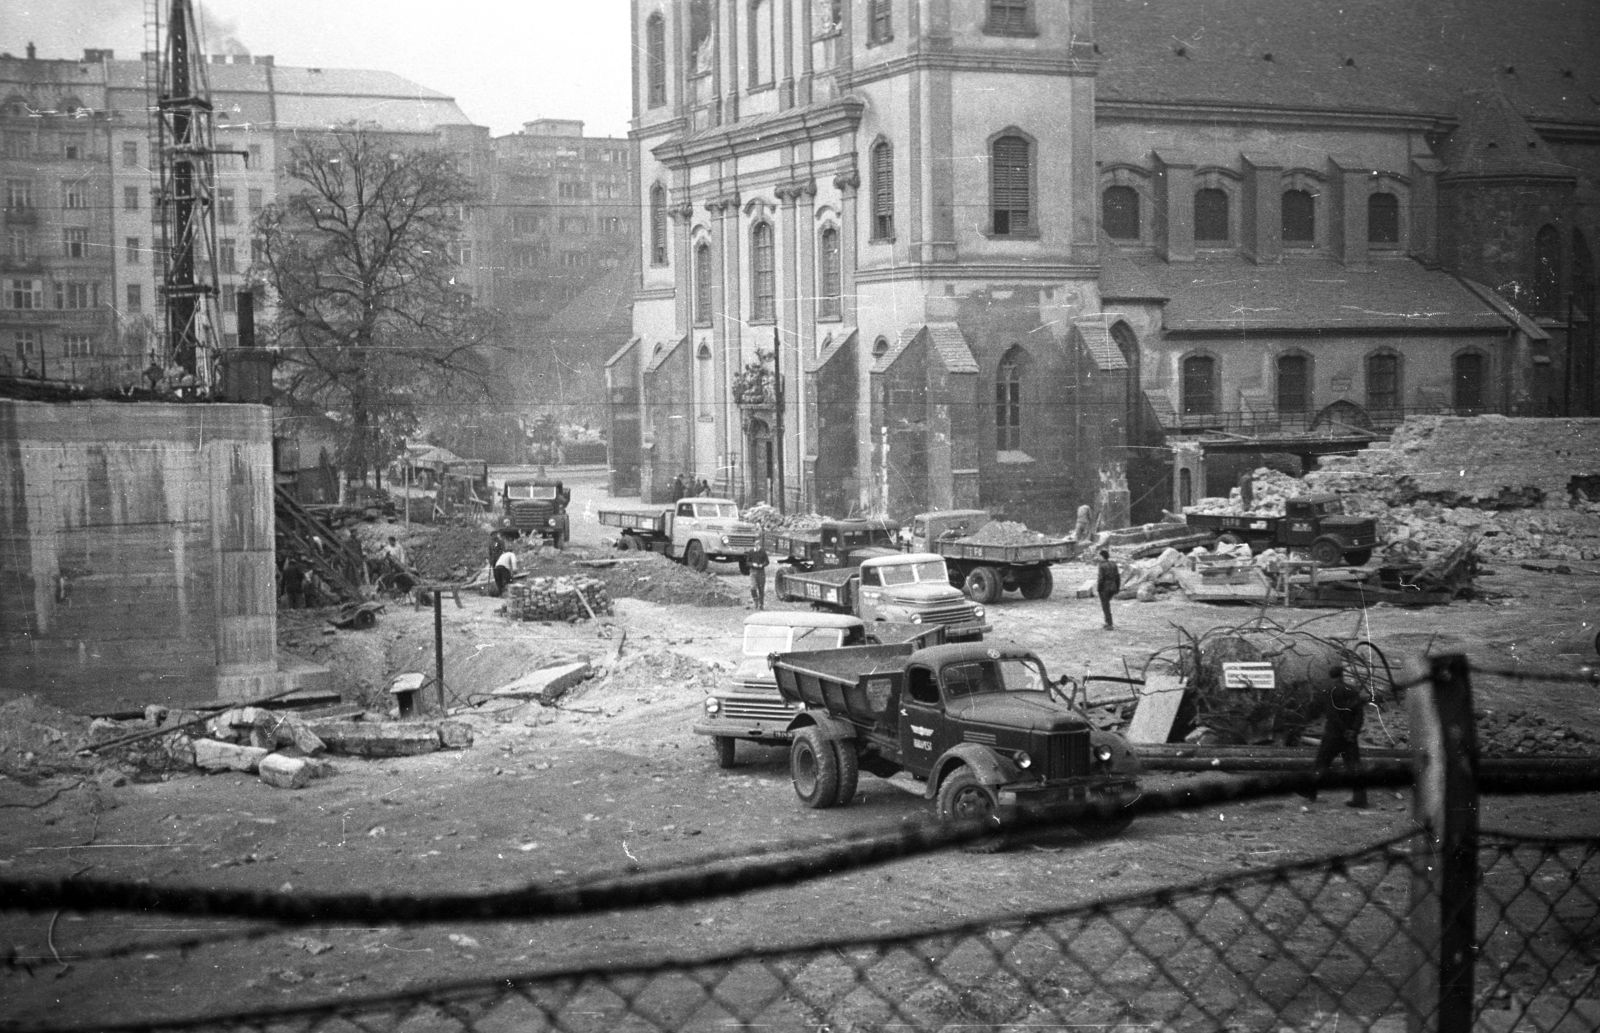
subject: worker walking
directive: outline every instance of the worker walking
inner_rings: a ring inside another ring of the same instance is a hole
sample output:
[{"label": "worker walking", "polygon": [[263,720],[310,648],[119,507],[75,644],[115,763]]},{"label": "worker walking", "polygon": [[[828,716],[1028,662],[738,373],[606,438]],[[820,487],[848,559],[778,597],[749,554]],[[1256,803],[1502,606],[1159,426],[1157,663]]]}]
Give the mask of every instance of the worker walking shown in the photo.
[{"label": "worker walking", "polygon": [[1108,549],[1101,549],[1099,553],[1100,559],[1098,566],[1096,588],[1101,604],[1104,617],[1104,628],[1109,631],[1114,629],[1111,607],[1111,600],[1121,589],[1121,578],[1119,566],[1111,559]]},{"label": "worker walking", "polygon": [[[1313,768],[1318,775],[1331,770],[1334,759],[1342,757],[1348,771],[1354,771],[1361,762],[1359,738],[1364,724],[1367,696],[1363,690],[1345,682],[1343,666],[1335,666],[1329,671],[1330,683],[1320,695],[1319,701],[1324,717],[1324,725]],[[1369,806],[1366,787],[1356,786],[1346,806],[1363,809]],[[1300,794],[1310,801],[1317,800],[1317,790],[1311,789]]]},{"label": "worker walking", "polygon": [[511,581],[517,569],[518,563],[517,555],[506,545],[496,560],[493,572],[496,596],[503,595],[506,587]]},{"label": "worker walking", "polygon": [[747,561],[751,577],[751,596],[757,610],[764,610],[767,568],[769,564],[769,556],[764,547],[764,533],[758,540],[755,550],[748,555]]}]

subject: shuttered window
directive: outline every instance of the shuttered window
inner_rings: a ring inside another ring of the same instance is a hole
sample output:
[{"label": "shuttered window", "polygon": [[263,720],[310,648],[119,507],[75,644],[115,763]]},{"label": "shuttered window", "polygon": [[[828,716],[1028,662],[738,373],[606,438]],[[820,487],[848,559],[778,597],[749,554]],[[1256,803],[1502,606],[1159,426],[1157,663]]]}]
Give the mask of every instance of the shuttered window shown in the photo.
[{"label": "shuttered window", "polygon": [[869,0],[870,8],[869,42],[876,43],[882,43],[892,39],[892,0]]},{"label": "shuttered window", "polygon": [[1030,14],[1031,0],[988,0],[988,18],[985,28],[986,33],[997,34],[1019,35],[1031,33],[1032,29]]},{"label": "shuttered window", "polygon": [[879,142],[872,150],[871,167],[872,240],[885,240],[894,237],[894,207],[893,152],[888,142]]},{"label": "shuttered window", "polygon": [[1024,137],[1008,135],[996,139],[992,145],[991,166],[992,230],[995,235],[1009,235],[1027,233],[1031,228],[1031,146]]},{"label": "shuttered window", "polygon": [[647,82],[647,106],[652,108],[662,106],[666,104],[666,49],[664,19],[659,15],[654,15],[648,20],[646,28]]}]

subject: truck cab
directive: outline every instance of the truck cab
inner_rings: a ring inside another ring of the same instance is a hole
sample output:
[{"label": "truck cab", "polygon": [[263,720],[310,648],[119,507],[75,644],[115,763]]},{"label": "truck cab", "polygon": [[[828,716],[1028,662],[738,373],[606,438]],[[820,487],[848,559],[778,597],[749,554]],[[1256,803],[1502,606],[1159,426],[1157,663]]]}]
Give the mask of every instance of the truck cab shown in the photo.
[{"label": "truck cab", "polygon": [[1336,494],[1322,493],[1295,497],[1287,500],[1278,536],[1279,543],[1290,548],[1309,550],[1314,558],[1329,566],[1337,565],[1341,560],[1356,566],[1366,564],[1378,542],[1377,524],[1372,518],[1345,515],[1342,500]]},{"label": "truck cab", "polygon": [[866,559],[859,567],[859,582],[856,587],[856,615],[865,621],[882,621],[943,624],[950,640],[981,637],[990,628],[984,623],[985,609],[967,599],[960,590],[951,585],[945,559],[932,553],[898,553]]},{"label": "truck cab", "polygon": [[931,551],[931,543],[946,537],[959,538],[974,534],[991,521],[990,514],[984,510],[946,510],[922,513],[914,516],[909,531],[911,549],[918,551]]},{"label": "truck cab", "polygon": [[507,480],[502,489],[502,501],[505,517],[511,527],[524,537],[541,537],[560,548],[570,536],[567,510],[571,494],[560,481],[536,478]]},{"label": "truck cab", "polygon": [[774,544],[783,554],[777,558],[798,570],[832,569],[857,565],[867,558],[898,553],[898,528],[888,522],[872,520],[828,520],[814,529],[780,532],[773,536]]},{"label": "truck cab", "polygon": [[748,573],[747,555],[754,550],[758,533],[756,526],[740,519],[737,504],[731,500],[706,497],[683,498],[673,505],[668,516],[667,535],[671,542],[669,555],[683,560],[691,568],[704,571],[709,560],[739,563],[741,573]]}]

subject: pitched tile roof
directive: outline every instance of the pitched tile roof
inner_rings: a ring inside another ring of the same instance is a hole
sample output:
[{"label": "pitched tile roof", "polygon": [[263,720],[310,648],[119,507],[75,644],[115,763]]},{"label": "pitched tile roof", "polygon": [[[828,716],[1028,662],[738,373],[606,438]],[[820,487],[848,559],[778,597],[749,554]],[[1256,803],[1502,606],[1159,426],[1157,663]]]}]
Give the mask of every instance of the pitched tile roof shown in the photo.
[{"label": "pitched tile roof", "polygon": [[1101,273],[1100,288],[1102,300],[1129,301],[1166,300],[1166,296],[1139,267],[1135,265],[1118,245],[1102,232],[1100,238]]},{"label": "pitched tile roof", "polygon": [[924,328],[920,325],[902,329],[897,339],[882,355],[878,356],[870,372],[879,373],[887,371],[910,346],[922,332]]},{"label": "pitched tile roof", "polygon": [[1126,359],[1110,335],[1108,324],[1103,317],[1098,316],[1074,320],[1071,325],[1098,369],[1106,372],[1127,370]]},{"label": "pitched tile roof", "polygon": [[802,362],[805,373],[818,371],[855,341],[858,331],[855,326],[839,326],[834,328],[826,335],[819,351],[812,357]]},{"label": "pitched tile roof", "polygon": [[655,372],[675,353],[678,348],[685,345],[690,339],[688,334],[665,343],[658,343],[655,348],[645,367],[645,372]]},{"label": "pitched tile roof", "polygon": [[1503,0],[1097,0],[1095,26],[1103,62],[1095,90],[1102,101],[1141,101],[1450,115],[1462,91],[1499,86],[1517,109],[1534,118],[1600,123],[1600,62],[1594,61],[1595,41],[1600,38],[1600,5],[1590,0],[1520,0],[1509,8]]},{"label": "pitched tile roof", "polygon": [[1428,270],[1411,259],[1378,260],[1365,269],[1348,268],[1333,259],[1295,259],[1259,266],[1237,255],[1173,264],[1149,256],[1134,256],[1130,259],[1170,296],[1163,315],[1165,331],[1247,331],[1325,329],[1507,329],[1511,321],[1451,274]]},{"label": "pitched tile roof", "polygon": [[927,325],[930,342],[947,370],[954,373],[977,373],[979,368],[962,333],[957,325],[952,323],[933,323]]},{"label": "pitched tile roof", "polygon": [[1499,89],[1472,91],[1464,94],[1458,109],[1462,123],[1446,144],[1450,176],[1574,177],[1577,170],[1561,161]]}]

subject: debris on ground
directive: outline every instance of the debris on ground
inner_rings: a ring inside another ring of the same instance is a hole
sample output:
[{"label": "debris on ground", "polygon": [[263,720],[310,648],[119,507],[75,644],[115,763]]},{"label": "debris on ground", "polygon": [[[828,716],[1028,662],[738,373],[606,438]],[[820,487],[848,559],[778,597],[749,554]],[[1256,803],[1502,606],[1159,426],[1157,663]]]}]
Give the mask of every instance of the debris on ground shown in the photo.
[{"label": "debris on ground", "polygon": [[492,695],[498,698],[533,699],[547,705],[552,704],[568,691],[594,675],[594,670],[587,661],[576,661],[541,669],[493,690]]},{"label": "debris on ground", "polygon": [[1035,545],[1062,541],[1044,534],[1031,530],[1020,522],[1006,521],[990,521],[974,533],[958,540],[964,544],[995,546],[1008,546]]},{"label": "debris on ground", "polygon": [[735,606],[742,602],[716,574],[698,572],[654,552],[629,553],[628,559],[638,558],[638,562],[584,571],[603,581],[612,598],[637,598],[660,604],[686,604],[705,607]]},{"label": "debris on ground", "polygon": [[506,615],[515,620],[556,621],[574,621],[597,618],[602,615],[610,616],[614,611],[609,590],[604,581],[588,576],[564,576],[560,577],[534,577],[507,587]]},{"label": "debris on ground", "polygon": [[812,514],[780,514],[776,508],[764,502],[759,502],[742,511],[741,518],[767,531],[784,530],[810,530],[821,526],[828,518]]}]

